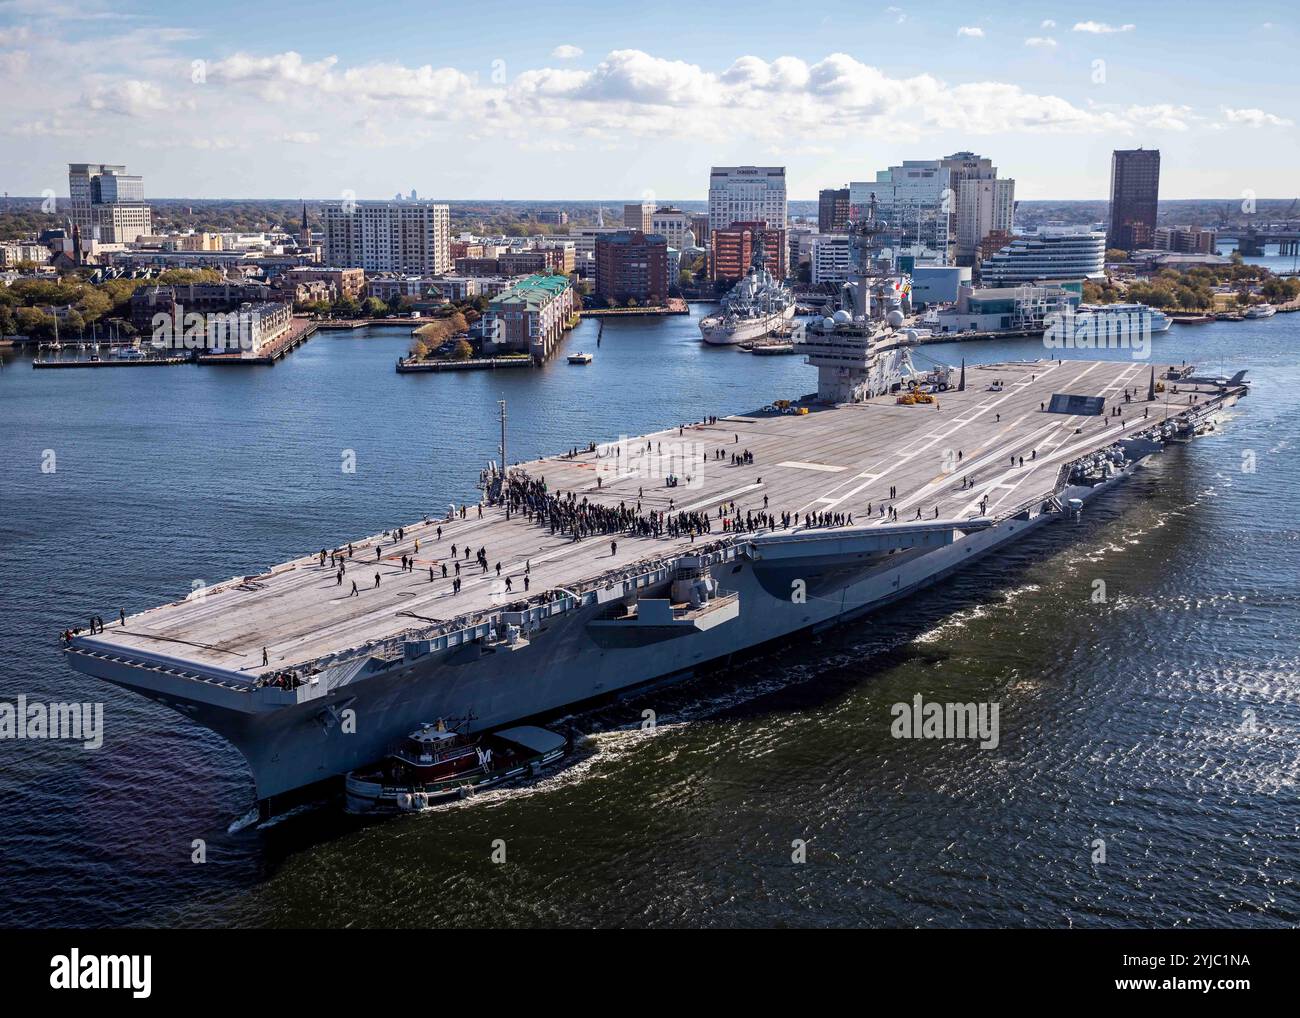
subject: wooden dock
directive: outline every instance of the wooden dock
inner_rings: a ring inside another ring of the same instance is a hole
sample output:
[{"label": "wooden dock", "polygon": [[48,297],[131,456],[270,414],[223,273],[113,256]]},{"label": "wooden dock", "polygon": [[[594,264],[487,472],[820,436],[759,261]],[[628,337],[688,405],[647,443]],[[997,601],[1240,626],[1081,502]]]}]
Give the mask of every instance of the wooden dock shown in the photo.
[{"label": "wooden dock", "polygon": [[[1004,519],[1053,494],[1065,465],[1188,410],[1193,399],[1209,403],[1220,390],[1183,384],[1147,402],[1148,362],[1038,361],[967,368],[967,390],[939,394],[937,404],[900,406],[891,395],[862,404],[812,409],[807,415],[744,414],[668,429],[597,449],[522,464],[531,476],[545,479],[549,492],[574,492],[576,499],[662,511],[704,511],[717,521],[707,541],[722,537],[719,507],[742,518],[749,511],[852,514],[855,527],[889,525],[880,507],[894,508],[902,524],[920,518],[965,519],[980,515]],[[609,571],[631,569],[690,549],[690,538],[616,536],[574,540],[495,507],[469,507],[465,519],[441,520],[445,508],[431,506],[428,521],[389,520],[390,530],[355,540],[342,585],[313,548],[295,560],[271,568],[230,557],[247,575],[107,627],[103,638],[126,649],[159,651],[225,669],[261,671],[263,646],[273,667],[287,667],[388,637],[431,620],[469,619],[556,587],[577,590]],[[1055,392],[1100,396],[1123,416],[1075,416],[1043,411]],[[456,595],[440,570],[461,561],[463,589]],[[574,445],[618,442],[619,435],[573,435]],[[321,532],[319,546],[346,549],[347,535]],[[465,549],[485,549],[491,569],[483,574]],[[776,391],[754,395],[761,402],[793,395]],[[403,554],[414,558],[414,572],[400,568]],[[747,452],[754,461],[733,463],[732,455]],[[460,450],[469,471],[476,457]],[[526,566],[532,587],[522,593]]]},{"label": "wooden dock", "polygon": [[183,356],[163,357],[147,357],[120,359],[115,358],[101,359],[78,358],[72,359],[36,359],[31,363],[34,369],[106,368],[171,366],[192,363],[192,358]]},{"label": "wooden dock", "polygon": [[530,367],[535,363],[529,354],[515,357],[471,358],[463,360],[424,360],[411,357],[398,359],[395,369],[397,373],[414,373],[471,370],[488,370]]}]

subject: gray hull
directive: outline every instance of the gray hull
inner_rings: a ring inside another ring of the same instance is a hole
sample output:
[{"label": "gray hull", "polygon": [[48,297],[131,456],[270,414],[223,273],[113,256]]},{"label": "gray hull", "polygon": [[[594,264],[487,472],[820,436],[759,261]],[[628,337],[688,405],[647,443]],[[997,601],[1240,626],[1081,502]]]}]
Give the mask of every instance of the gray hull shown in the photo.
[{"label": "gray hull", "polygon": [[[247,757],[261,801],[379,760],[395,740],[425,721],[472,715],[471,730],[489,729],[666,678],[684,679],[700,668],[761,644],[856,617],[919,590],[1058,515],[1034,512],[982,528],[945,521],[883,527],[762,535],[732,549],[733,557],[712,569],[729,596],[710,619],[655,625],[608,621],[602,604],[585,605],[547,619],[514,644],[476,640],[362,674],[337,676],[292,691],[264,688],[251,692],[210,682],[177,683],[162,660],[154,670],[76,648],[68,653],[73,667],[162,701],[227,738]],[[647,586],[641,597],[661,593]],[[1078,489],[1086,497],[1099,489]]]}]

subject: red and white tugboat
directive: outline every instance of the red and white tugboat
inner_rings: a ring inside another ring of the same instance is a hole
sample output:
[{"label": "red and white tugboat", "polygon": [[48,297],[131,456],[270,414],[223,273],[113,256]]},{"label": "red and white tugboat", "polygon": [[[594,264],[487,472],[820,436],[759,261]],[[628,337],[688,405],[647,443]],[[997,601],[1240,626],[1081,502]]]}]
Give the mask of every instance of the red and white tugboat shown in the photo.
[{"label": "red and white tugboat", "polygon": [[564,756],[568,748],[566,738],[536,726],[517,726],[482,735],[465,735],[439,722],[425,725],[408,735],[380,764],[346,774],[346,810],[351,813],[416,812],[445,800],[464,796],[512,778],[539,773],[542,768]]}]

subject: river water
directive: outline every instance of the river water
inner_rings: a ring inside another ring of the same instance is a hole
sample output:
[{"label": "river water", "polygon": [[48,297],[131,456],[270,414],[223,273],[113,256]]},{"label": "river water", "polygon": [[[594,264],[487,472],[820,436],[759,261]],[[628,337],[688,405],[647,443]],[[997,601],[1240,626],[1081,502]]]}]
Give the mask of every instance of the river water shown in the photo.
[{"label": "river water", "polygon": [[[571,765],[531,786],[492,793],[415,817],[359,824],[322,805],[259,826],[243,822],[253,794],[241,757],[213,734],[142,698],[75,674],[62,663],[56,634],[96,612],[137,611],[209,584],[474,498],[473,480],[497,447],[496,400],[508,400],[512,460],[807,393],[816,377],[800,360],[702,347],[692,317],[607,323],[600,347],[588,321],[561,348],[594,352],[594,364],[515,371],[397,376],[391,368],[410,340],[392,329],[318,335],[275,367],[33,371],[27,358],[8,356],[0,373],[1,701],[103,701],[106,735],[98,751],[65,742],[0,741],[0,923],[5,925],[580,926],[1291,926],[1300,921],[1297,779],[1300,775],[1300,468],[1300,316],[1174,329],[1155,340],[1155,363],[1191,360],[1214,372],[1249,367],[1256,386],[1216,434],[1166,452],[1129,483],[968,573],[873,616],[719,674],[568,719],[579,743]],[[1000,703],[1000,745],[892,739],[890,706],[914,697]],[[923,347],[922,357],[974,363],[1042,355],[1036,340]],[[505,864],[492,862],[493,842],[505,843]],[[659,718],[653,731],[639,727],[645,709]]]}]

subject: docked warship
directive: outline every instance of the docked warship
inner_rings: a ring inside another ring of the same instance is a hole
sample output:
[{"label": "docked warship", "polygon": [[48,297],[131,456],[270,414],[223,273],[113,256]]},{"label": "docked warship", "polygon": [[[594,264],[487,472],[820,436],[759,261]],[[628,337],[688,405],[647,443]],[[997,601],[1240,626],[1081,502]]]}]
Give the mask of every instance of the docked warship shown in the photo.
[{"label": "docked warship", "polygon": [[379,762],[397,739],[443,718],[464,718],[461,731],[489,733],[653,683],[685,679],[734,655],[848,622],[908,596],[1056,519],[1086,519],[1084,506],[1171,443],[1203,431],[1249,390],[1241,372],[1228,379],[1127,361],[1037,360],[923,373],[914,368],[905,342],[906,286],[872,264],[877,225],[871,215],[852,227],[852,267],[837,304],[796,339],[817,377],[817,392],[749,413],[713,418],[508,466],[503,413],[500,458],[481,473],[482,500],[230,580],[160,607],[64,634],[65,653],[72,668],[150,697],[227,738],[246,757],[263,814],[309,789],[342,785],[342,775]]},{"label": "docked warship", "polygon": [[719,311],[700,320],[701,339],[709,345],[735,345],[763,338],[782,327],[795,316],[796,302],[790,289],[767,269],[765,252],[761,236],[756,236],[749,270],[724,297]]}]

